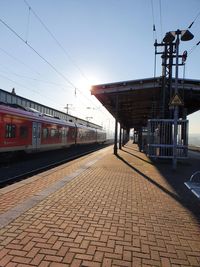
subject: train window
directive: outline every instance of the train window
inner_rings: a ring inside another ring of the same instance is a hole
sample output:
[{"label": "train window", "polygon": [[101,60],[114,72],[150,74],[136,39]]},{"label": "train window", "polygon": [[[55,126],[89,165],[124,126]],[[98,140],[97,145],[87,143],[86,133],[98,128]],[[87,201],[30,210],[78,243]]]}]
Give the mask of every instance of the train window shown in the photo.
[{"label": "train window", "polygon": [[48,138],[49,133],[48,128],[43,128],[43,138]]},{"label": "train window", "polygon": [[57,131],[57,136],[58,138],[62,137],[62,129],[60,127]]},{"label": "train window", "polygon": [[23,138],[27,138],[28,136],[28,127],[26,126],[20,126],[20,137]]},{"label": "train window", "polygon": [[51,129],[50,135],[52,136],[50,137],[55,137],[59,134],[58,133],[57,129]]},{"label": "train window", "polygon": [[67,128],[62,128],[62,137],[66,137],[67,133]]},{"label": "train window", "polygon": [[71,133],[71,137],[74,138],[75,138],[76,132],[77,131],[73,128],[72,127]]},{"label": "train window", "polygon": [[16,125],[12,124],[6,124],[5,131],[5,138],[15,138],[16,136]]},{"label": "train window", "polygon": [[83,133],[79,132],[78,136],[81,140],[82,136],[82,134]]}]

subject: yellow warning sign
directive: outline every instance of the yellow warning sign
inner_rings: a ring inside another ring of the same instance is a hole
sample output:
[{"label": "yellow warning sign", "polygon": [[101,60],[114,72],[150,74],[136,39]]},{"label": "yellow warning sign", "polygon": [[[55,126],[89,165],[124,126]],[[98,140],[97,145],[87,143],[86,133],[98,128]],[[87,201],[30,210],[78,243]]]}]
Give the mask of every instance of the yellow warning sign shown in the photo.
[{"label": "yellow warning sign", "polygon": [[178,94],[175,94],[170,101],[169,105],[176,106],[180,106],[184,105],[184,104],[182,100]]}]

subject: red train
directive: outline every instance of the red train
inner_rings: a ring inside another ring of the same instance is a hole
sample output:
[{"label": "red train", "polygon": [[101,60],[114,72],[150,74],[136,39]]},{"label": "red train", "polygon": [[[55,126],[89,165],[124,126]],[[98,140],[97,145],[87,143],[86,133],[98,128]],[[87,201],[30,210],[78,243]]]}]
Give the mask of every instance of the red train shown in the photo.
[{"label": "red train", "polygon": [[42,114],[34,110],[28,110],[22,107],[14,107],[4,104],[0,104],[0,152],[11,152],[24,151],[29,153],[62,148],[68,147],[77,144],[81,144],[102,143],[106,141],[106,135],[105,131],[98,129],[78,124],[57,118]]}]

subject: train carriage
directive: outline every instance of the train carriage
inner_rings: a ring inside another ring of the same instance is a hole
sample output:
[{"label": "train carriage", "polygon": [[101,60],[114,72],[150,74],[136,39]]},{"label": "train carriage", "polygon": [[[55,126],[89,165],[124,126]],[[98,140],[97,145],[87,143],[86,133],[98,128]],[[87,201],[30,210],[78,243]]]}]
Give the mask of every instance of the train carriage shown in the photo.
[{"label": "train carriage", "polygon": [[104,143],[106,139],[106,132],[103,130],[97,129],[97,143]]},{"label": "train carriage", "polygon": [[97,130],[93,128],[78,124],[76,125],[77,127],[77,144],[85,144],[85,143],[89,144],[97,142]]},{"label": "train carriage", "polygon": [[32,109],[27,110],[21,106],[17,106],[13,107],[5,104],[0,104],[0,152],[11,152],[24,151],[29,153],[68,147],[72,145],[79,144],[89,144],[99,142],[104,142],[106,138],[105,132],[95,128],[85,126],[80,124],[76,124],[72,122],[46,115]]}]

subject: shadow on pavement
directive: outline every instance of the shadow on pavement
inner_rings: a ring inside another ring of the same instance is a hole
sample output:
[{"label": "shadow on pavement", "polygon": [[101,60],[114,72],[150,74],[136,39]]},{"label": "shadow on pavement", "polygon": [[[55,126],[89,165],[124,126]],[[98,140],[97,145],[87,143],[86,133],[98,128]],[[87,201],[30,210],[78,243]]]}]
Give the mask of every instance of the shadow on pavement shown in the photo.
[{"label": "shadow on pavement", "polygon": [[[122,155],[117,155],[117,157],[134,171],[136,172],[151,183],[157,187],[172,198],[190,211],[195,217],[200,224],[200,202],[197,197],[196,197],[188,190],[184,184],[184,182],[189,180],[190,176],[196,171],[200,169],[200,164],[199,157],[190,157],[187,160],[178,162],[177,169],[176,171],[173,170],[171,160],[165,160],[152,162],[151,160],[146,157],[144,153],[140,152],[136,149],[133,149],[132,146],[126,145],[122,148],[123,152],[127,153],[143,163],[143,165],[139,168],[126,160]],[[146,175],[141,168],[145,168],[145,163],[150,164],[155,166],[162,176],[173,189],[174,193],[170,191],[157,182],[154,178],[152,173],[151,177]]]}]

